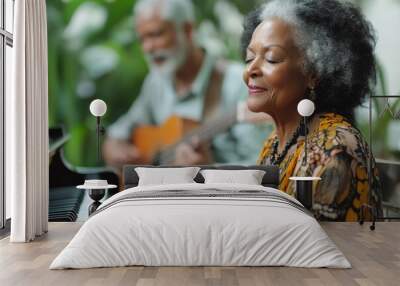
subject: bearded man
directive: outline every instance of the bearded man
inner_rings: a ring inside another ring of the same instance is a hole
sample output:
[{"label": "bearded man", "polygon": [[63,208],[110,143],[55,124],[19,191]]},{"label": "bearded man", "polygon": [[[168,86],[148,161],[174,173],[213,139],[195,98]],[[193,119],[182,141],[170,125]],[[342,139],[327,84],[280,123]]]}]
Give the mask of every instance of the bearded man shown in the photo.
[{"label": "bearded man", "polygon": [[[214,115],[222,115],[235,108],[238,103],[246,100],[247,90],[241,79],[243,68],[241,64],[218,59],[212,52],[207,51],[195,42],[195,23],[193,6],[190,0],[138,0],[134,8],[135,28],[143,51],[149,64],[150,70],[142,86],[141,92],[127,113],[123,115],[112,125],[108,129],[107,138],[103,146],[104,159],[110,165],[120,168],[125,164],[151,164],[143,159],[143,155],[130,139],[132,133],[138,126],[149,125],[161,125],[172,115],[200,122],[206,121],[208,112]],[[219,163],[254,164],[266,133],[265,126],[246,123],[235,123],[226,131],[210,138],[209,144],[202,144],[198,137],[193,137],[190,141],[180,144],[175,153],[174,164],[187,165]]]}]

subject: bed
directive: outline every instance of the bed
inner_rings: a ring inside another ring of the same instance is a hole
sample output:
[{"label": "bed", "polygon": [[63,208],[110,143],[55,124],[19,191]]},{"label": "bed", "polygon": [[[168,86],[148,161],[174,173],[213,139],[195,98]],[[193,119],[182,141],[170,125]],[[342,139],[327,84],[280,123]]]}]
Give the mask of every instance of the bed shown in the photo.
[{"label": "bed", "polygon": [[50,269],[112,267],[136,265],[153,266],[276,266],[350,268],[350,263],[323,230],[311,214],[295,199],[276,189],[280,173],[275,167],[267,166],[201,166],[201,170],[214,169],[244,170],[257,169],[265,171],[260,185],[229,183],[204,183],[204,178],[199,172],[192,183],[150,185],[138,185],[139,177],[136,171],[138,166],[124,166],[124,176],[125,190],[106,200],[82,227],[72,240],[50,265]]}]

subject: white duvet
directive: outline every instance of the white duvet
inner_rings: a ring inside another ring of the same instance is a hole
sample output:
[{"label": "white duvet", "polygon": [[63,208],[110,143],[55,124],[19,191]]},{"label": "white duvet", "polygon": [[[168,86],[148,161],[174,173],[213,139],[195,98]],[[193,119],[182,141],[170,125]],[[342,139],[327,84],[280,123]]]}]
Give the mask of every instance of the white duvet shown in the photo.
[{"label": "white duvet", "polygon": [[276,189],[251,185],[213,184],[195,184],[188,184],[138,187],[129,189],[110,198],[101,205],[98,213],[89,218],[72,240],[50,265],[50,269],[106,267],[135,265],[156,266],[278,266],[351,268],[350,264],[313,217],[297,207],[278,200],[246,197],[191,197],[155,198],[116,201],[137,192],[179,190],[204,191],[211,189],[220,191],[259,190],[299,205],[296,200]]}]

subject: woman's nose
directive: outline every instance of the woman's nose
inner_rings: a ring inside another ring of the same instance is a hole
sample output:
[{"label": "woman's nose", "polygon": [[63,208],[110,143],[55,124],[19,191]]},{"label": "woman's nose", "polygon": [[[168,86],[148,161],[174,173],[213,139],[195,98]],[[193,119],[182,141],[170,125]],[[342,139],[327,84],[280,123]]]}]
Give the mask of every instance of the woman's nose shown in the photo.
[{"label": "woman's nose", "polygon": [[249,63],[247,67],[247,72],[249,77],[253,77],[252,78],[261,76],[262,73],[260,67],[260,61],[257,59],[255,59]]}]

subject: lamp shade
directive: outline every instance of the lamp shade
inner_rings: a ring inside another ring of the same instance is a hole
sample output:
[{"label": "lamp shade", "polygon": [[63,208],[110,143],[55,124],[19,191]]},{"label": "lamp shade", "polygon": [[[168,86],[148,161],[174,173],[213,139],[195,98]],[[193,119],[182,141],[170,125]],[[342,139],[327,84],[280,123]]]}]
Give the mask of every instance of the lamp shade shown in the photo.
[{"label": "lamp shade", "polygon": [[97,116],[95,117],[100,117],[104,115],[105,114],[107,110],[107,106],[105,102],[104,101],[99,99],[96,99],[92,101],[89,108],[92,115]]},{"label": "lamp shade", "polygon": [[297,107],[298,113],[302,116],[306,117],[310,116],[314,113],[315,109],[315,105],[314,105],[313,101],[312,101],[308,99],[304,99],[299,102]]}]

